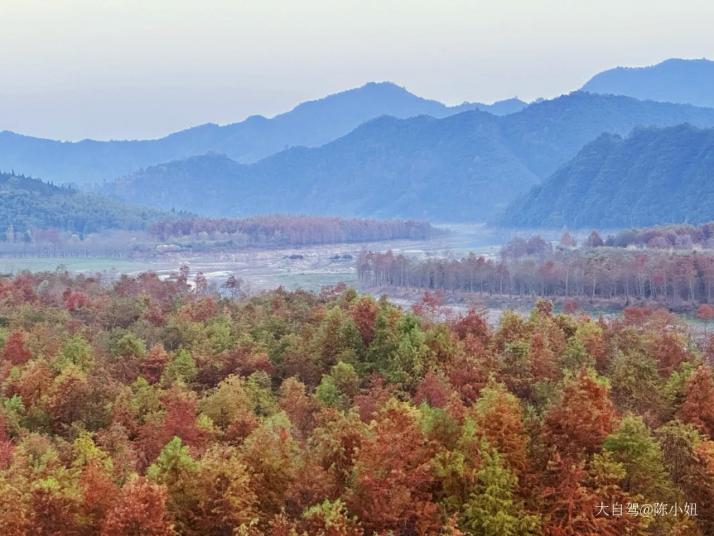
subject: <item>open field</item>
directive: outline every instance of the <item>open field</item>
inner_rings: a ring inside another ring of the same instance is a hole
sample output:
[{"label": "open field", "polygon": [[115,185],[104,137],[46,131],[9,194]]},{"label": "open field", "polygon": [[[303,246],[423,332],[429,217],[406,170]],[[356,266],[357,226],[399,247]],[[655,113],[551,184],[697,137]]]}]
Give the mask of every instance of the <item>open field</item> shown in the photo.
[{"label": "open field", "polygon": [[159,257],[144,260],[91,257],[0,257],[0,273],[17,273],[24,270],[37,271],[54,271],[59,265],[73,273],[105,273],[111,277],[122,273],[133,274],[151,270],[163,275],[176,271],[183,264],[189,265],[192,273],[203,272],[211,282],[222,283],[231,273],[244,280],[252,291],[271,289],[281,285],[289,289],[302,288],[312,290],[342,282],[352,285],[357,284],[354,260],[362,249],[381,252],[389,250],[411,256],[426,257],[463,256],[472,251],[480,255],[495,255],[500,247],[516,234],[512,231],[490,228],[480,224],[440,225],[449,230],[450,234],[434,239],[413,241],[403,240],[265,249],[247,249],[229,253],[191,255],[175,253],[168,253]]}]

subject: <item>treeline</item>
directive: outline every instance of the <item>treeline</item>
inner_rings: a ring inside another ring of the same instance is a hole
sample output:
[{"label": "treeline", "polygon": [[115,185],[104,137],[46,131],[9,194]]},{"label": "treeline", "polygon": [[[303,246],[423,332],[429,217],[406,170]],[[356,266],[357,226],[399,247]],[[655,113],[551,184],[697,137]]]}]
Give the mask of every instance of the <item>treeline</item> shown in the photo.
[{"label": "treeline", "polygon": [[714,255],[708,253],[688,252],[632,251],[612,248],[554,249],[544,241],[536,240],[534,244],[538,253],[523,255],[525,240],[516,247],[509,245],[500,258],[489,258],[472,254],[461,259],[443,258],[420,260],[388,252],[384,253],[362,252],[358,258],[357,269],[360,282],[371,287],[391,286],[518,296],[575,297],[594,299],[650,300],[670,304],[712,302],[714,298]]},{"label": "treeline", "polygon": [[665,311],[629,307],[621,319],[593,320],[583,315],[554,314],[551,303],[542,300],[526,318],[507,311],[493,328],[474,310],[460,316],[449,313],[431,293],[410,312],[339,286],[317,293],[275,291],[244,299],[237,293],[211,294],[201,273],[191,285],[187,269],[165,280],[151,273],[110,282],[58,272],[0,278],[0,528],[7,536],[53,534],[249,536],[486,535],[708,535],[714,533],[714,339],[694,343],[686,327]]},{"label": "treeline", "polygon": [[692,225],[674,225],[624,230],[608,237],[605,241],[605,245],[615,247],[628,247],[632,246],[644,248],[679,249],[686,249],[698,246],[705,248],[714,248],[714,223],[710,222],[698,226]]},{"label": "treeline", "polygon": [[152,223],[149,227],[149,234],[159,240],[185,239],[196,240],[227,241],[240,245],[266,246],[324,244],[333,243],[378,241],[398,239],[426,239],[437,235],[441,232],[424,221],[403,220],[344,219],[335,217],[299,216],[262,216],[243,219],[221,219],[195,218],[163,220]]}]

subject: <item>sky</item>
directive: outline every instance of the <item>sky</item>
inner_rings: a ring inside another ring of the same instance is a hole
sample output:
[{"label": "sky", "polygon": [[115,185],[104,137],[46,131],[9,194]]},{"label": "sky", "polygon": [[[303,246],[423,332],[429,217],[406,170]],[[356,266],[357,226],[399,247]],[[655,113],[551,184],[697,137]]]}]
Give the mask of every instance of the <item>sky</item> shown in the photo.
[{"label": "sky", "polygon": [[714,58],[714,3],[709,0],[469,0],[0,0],[0,69],[0,129],[63,140],[152,138],[205,122],[224,124],[239,121],[252,114],[271,116],[288,110],[300,102],[376,81],[392,81],[421,96],[452,104],[468,101],[487,102],[517,96],[525,100],[553,97],[577,89],[596,73],[610,67],[650,65],[671,57]]}]

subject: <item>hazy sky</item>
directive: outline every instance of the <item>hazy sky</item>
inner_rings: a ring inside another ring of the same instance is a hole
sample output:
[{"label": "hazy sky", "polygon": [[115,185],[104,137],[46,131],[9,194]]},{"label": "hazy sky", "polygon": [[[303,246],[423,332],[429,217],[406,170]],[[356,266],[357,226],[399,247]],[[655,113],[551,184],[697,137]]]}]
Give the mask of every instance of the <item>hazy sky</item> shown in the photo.
[{"label": "hazy sky", "polygon": [[555,96],[580,87],[594,72],[617,65],[647,65],[672,57],[714,57],[714,3],[710,0],[492,0],[488,1],[434,0],[0,0],[0,68],[0,129],[60,139],[153,137],[204,122],[229,123],[256,113],[271,115],[287,110],[299,102],[376,80],[391,80],[420,95],[453,104],[466,100],[491,101],[516,95],[524,99]]}]

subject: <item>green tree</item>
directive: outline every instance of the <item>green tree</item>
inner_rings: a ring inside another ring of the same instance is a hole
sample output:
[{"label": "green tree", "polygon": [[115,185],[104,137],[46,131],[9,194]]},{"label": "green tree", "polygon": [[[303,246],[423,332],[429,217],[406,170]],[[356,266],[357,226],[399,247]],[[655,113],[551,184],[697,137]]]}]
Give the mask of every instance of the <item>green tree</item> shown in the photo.
[{"label": "green tree", "polygon": [[167,506],[169,511],[177,521],[179,528],[186,529],[199,500],[196,484],[196,477],[199,469],[199,465],[189,452],[188,447],[184,445],[179,437],[174,437],[165,446],[154,463],[149,467],[146,474],[150,481],[165,486],[168,492]]},{"label": "green tree", "polygon": [[177,381],[186,383],[190,383],[196,375],[198,371],[196,364],[190,352],[185,349],[180,349],[173,357],[165,369],[163,375],[164,384],[169,385]]},{"label": "green tree", "polygon": [[359,376],[352,365],[344,362],[339,362],[333,366],[329,374],[323,375],[320,385],[316,388],[315,393],[316,398],[325,405],[344,410],[349,409],[353,397],[357,394],[359,387]]},{"label": "green tree", "polygon": [[523,536],[540,534],[540,520],[537,516],[527,513],[522,505],[514,496],[514,492],[517,482],[516,477],[504,465],[499,454],[484,442],[482,446],[482,464],[477,474],[478,479],[476,487],[464,507],[462,518],[462,526],[468,533],[486,536]]},{"label": "green tree", "polygon": [[55,364],[55,368],[60,370],[68,364],[72,364],[76,366],[84,372],[89,371],[94,365],[94,360],[92,348],[85,338],[80,335],[74,335],[65,341],[62,346],[59,356]]},{"label": "green tree", "polygon": [[650,430],[641,417],[633,415],[627,415],[621,420],[618,429],[608,436],[603,444],[603,450],[611,453],[614,460],[622,464],[626,472],[622,487],[625,491],[635,494],[639,494],[651,501],[666,502],[674,498],[674,491],[673,486],[665,467],[662,449],[652,435]]}]

